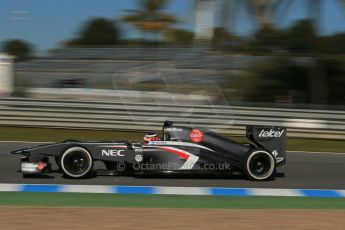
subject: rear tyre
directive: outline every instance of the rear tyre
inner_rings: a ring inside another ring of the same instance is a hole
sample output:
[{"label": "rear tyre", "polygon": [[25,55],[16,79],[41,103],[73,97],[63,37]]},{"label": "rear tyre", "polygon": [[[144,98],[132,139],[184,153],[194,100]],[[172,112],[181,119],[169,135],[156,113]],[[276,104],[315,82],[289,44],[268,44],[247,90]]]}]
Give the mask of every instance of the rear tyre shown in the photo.
[{"label": "rear tyre", "polygon": [[60,160],[60,164],[62,172],[67,176],[71,178],[81,178],[89,174],[91,170],[93,165],[93,161],[90,153],[85,149],[81,147],[73,147],[69,148],[61,155]]},{"label": "rear tyre", "polygon": [[256,148],[248,152],[245,159],[243,168],[246,175],[250,180],[262,181],[271,179],[275,174],[276,170],[276,164],[275,159],[272,154],[262,149],[258,149]]}]

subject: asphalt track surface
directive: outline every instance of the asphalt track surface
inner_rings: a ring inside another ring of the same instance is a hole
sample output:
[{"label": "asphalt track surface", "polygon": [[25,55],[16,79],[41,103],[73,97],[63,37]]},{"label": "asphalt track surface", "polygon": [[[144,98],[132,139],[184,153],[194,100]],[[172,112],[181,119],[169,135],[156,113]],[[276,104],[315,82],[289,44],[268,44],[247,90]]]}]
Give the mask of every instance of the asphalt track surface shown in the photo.
[{"label": "asphalt track surface", "polygon": [[[142,186],[172,186],[195,187],[226,187],[249,188],[288,188],[295,189],[299,188],[308,189],[345,189],[345,154],[300,152],[287,152],[287,164],[277,170],[281,175],[271,181],[257,182],[253,181],[249,181],[240,176],[226,177],[206,177],[194,176],[190,177],[186,176],[174,177],[169,176],[161,177],[141,177],[137,178],[133,177],[115,176],[101,176],[77,180],[64,178],[60,173],[52,173],[49,177],[29,178],[22,178],[22,174],[19,171],[19,164],[20,156],[16,155],[11,155],[10,151],[21,148],[38,145],[38,143],[6,142],[0,142],[0,183],[50,184],[72,184],[95,185],[119,185]],[[286,174],[283,177],[282,173]]]}]

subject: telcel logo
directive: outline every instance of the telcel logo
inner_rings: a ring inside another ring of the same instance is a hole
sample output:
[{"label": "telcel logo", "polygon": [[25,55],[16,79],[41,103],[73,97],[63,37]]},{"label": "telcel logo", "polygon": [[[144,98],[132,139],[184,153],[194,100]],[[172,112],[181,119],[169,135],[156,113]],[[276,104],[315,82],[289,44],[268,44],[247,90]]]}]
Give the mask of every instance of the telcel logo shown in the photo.
[{"label": "telcel logo", "polygon": [[125,155],[121,154],[122,152],[126,150],[102,150],[102,156],[110,156],[115,157],[119,156],[122,157]]},{"label": "telcel logo", "polygon": [[277,137],[281,137],[285,130],[280,131],[276,131],[271,129],[272,130],[267,131],[263,130],[262,129],[259,135],[259,137],[270,138]]}]

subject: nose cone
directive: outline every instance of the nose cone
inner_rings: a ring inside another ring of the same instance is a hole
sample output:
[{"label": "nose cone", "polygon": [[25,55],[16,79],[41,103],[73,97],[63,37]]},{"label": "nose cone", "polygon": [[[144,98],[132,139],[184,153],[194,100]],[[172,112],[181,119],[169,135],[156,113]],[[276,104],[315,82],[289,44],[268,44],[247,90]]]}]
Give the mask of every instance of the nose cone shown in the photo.
[{"label": "nose cone", "polygon": [[31,152],[27,149],[21,149],[17,150],[11,151],[11,154],[28,154]]}]

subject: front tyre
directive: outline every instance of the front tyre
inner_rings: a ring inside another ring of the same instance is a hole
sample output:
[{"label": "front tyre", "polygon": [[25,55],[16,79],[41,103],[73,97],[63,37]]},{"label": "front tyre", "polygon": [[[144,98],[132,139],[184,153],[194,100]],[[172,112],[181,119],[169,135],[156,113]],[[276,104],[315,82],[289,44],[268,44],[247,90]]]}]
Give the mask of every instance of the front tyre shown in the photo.
[{"label": "front tyre", "polygon": [[272,154],[264,150],[260,149],[254,149],[252,150],[247,153],[244,163],[244,171],[248,178],[251,180],[261,181],[270,179],[275,175],[276,165],[275,159]]},{"label": "front tyre", "polygon": [[85,149],[81,147],[72,147],[68,149],[61,155],[60,162],[61,168],[64,174],[69,177],[74,178],[80,178],[86,176],[91,170],[93,165],[93,161],[90,153]]}]

